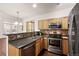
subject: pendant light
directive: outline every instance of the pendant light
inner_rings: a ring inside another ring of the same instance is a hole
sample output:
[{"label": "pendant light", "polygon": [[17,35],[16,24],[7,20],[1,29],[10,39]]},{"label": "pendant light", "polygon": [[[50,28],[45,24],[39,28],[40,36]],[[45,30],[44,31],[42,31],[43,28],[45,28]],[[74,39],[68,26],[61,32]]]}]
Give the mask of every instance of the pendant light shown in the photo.
[{"label": "pendant light", "polygon": [[18,23],[19,25],[18,20],[19,11],[15,12],[17,13],[17,21],[13,24],[18,25]]}]

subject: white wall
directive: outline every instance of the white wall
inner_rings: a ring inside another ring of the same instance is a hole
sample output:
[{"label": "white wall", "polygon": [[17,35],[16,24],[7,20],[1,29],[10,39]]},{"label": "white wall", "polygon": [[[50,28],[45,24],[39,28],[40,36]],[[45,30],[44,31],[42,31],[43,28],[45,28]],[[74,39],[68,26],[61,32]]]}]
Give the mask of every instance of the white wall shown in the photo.
[{"label": "white wall", "polygon": [[[51,12],[43,14],[44,15],[38,15],[34,17],[26,18],[24,19],[23,23],[24,23],[27,21],[33,20],[34,21],[38,20],[43,19],[56,18],[67,16],[68,16],[70,12],[75,5],[75,3],[70,4],[72,3],[68,4],[61,3],[61,4],[53,9],[51,9]],[[38,30],[38,22],[35,26],[35,29]],[[26,31],[26,25],[24,24],[24,31]]]}]

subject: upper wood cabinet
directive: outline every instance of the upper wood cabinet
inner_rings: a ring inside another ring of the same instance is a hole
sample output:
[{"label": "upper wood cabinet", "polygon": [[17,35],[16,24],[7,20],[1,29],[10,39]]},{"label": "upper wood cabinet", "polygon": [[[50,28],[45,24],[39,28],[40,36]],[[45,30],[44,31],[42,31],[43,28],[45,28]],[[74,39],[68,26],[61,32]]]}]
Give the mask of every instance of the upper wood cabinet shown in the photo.
[{"label": "upper wood cabinet", "polygon": [[49,20],[43,20],[43,29],[48,29],[49,22],[47,21]]},{"label": "upper wood cabinet", "polygon": [[64,17],[60,18],[62,21],[62,29],[68,29],[68,17]]},{"label": "upper wood cabinet", "polygon": [[68,17],[62,17],[58,18],[54,18],[46,20],[39,20],[38,23],[38,28],[41,29],[48,29],[49,28],[49,24],[56,23],[57,23],[62,25],[62,29],[68,29]]},{"label": "upper wood cabinet", "polygon": [[53,18],[49,20],[49,24],[53,23],[57,23],[57,18]]},{"label": "upper wood cabinet", "polygon": [[38,27],[39,29],[43,29],[43,20],[39,20],[38,23]]},{"label": "upper wood cabinet", "polygon": [[41,29],[48,29],[48,24],[49,24],[48,20],[39,20],[38,23],[38,28]]}]

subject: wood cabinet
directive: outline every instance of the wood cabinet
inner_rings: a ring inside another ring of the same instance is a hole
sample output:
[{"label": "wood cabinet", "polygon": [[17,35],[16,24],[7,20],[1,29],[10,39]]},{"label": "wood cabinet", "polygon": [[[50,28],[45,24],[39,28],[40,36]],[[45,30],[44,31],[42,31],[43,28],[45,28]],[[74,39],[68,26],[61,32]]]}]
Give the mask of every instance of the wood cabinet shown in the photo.
[{"label": "wood cabinet", "polygon": [[9,44],[8,49],[8,55],[11,56],[20,56],[21,54],[21,52],[20,54],[21,50],[17,48],[12,45]]},{"label": "wood cabinet", "polygon": [[44,49],[48,50],[48,40],[45,36],[44,41]]},{"label": "wood cabinet", "polygon": [[38,27],[39,29],[43,29],[43,20],[39,20],[38,23]]},{"label": "wood cabinet", "polygon": [[21,48],[17,48],[14,46],[9,44],[8,53],[9,56],[34,56],[35,54],[35,42],[33,42],[28,45]]},{"label": "wood cabinet", "polygon": [[6,54],[6,39],[4,38],[0,38],[0,56],[5,56]]},{"label": "wood cabinet", "polygon": [[36,47],[35,54],[36,56],[40,53],[41,49],[41,39],[38,39],[36,42]]},{"label": "wood cabinet", "polygon": [[45,39],[41,38],[41,51],[44,47],[44,40]]},{"label": "wood cabinet", "polygon": [[68,17],[64,17],[60,18],[62,21],[62,29],[68,29]]},{"label": "wood cabinet", "polygon": [[[8,55],[11,56],[33,56],[36,55],[37,57],[43,48],[46,49],[48,49],[48,43],[47,38],[40,37],[40,38],[35,41],[31,44],[31,43],[27,46],[25,46],[21,48],[17,48],[14,46],[9,44],[8,49]],[[28,47],[28,48],[27,49],[27,47]]]},{"label": "wood cabinet", "polygon": [[57,18],[53,18],[49,20],[49,24],[56,23],[57,23]]},{"label": "wood cabinet", "polygon": [[47,21],[49,20],[43,20],[43,29],[48,29],[49,22]]},{"label": "wood cabinet", "polygon": [[36,41],[36,55],[38,55],[41,51],[42,50],[44,49],[48,50],[48,42],[47,38],[44,38],[42,37]]},{"label": "wood cabinet", "polygon": [[66,55],[68,55],[68,39],[63,38],[62,43],[63,54]]},{"label": "wood cabinet", "polygon": [[48,24],[49,24],[48,20],[39,20],[38,23],[38,28],[41,29],[48,29]]},{"label": "wood cabinet", "polygon": [[61,24],[62,25],[62,29],[68,29],[68,17],[66,15],[66,17],[54,18],[46,20],[40,20],[38,21],[38,25],[39,29],[48,29],[49,25],[49,24],[56,23]]}]

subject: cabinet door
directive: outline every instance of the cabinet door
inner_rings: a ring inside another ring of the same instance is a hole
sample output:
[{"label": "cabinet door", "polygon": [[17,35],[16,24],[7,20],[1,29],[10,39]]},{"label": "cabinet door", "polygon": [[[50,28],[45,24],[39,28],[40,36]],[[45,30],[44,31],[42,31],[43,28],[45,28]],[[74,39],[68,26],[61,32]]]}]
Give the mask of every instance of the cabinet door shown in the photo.
[{"label": "cabinet door", "polygon": [[39,55],[41,49],[39,48],[41,47],[39,42],[38,44],[37,42],[36,47],[36,56]]},{"label": "cabinet door", "polygon": [[43,29],[48,29],[49,22],[47,21],[49,20],[43,20]]},{"label": "cabinet door", "polygon": [[0,56],[3,55],[2,50],[2,40],[0,38]]},{"label": "cabinet door", "polygon": [[40,20],[39,19],[38,24],[39,29],[48,29],[48,20]]},{"label": "cabinet door", "polygon": [[36,53],[35,51],[36,56],[40,53],[41,49],[41,40],[39,38],[36,42]]},{"label": "cabinet door", "polygon": [[49,24],[53,23],[57,23],[57,18],[53,18],[49,20]]},{"label": "cabinet door", "polygon": [[60,19],[62,19],[62,29],[68,29],[68,17],[64,17]]},{"label": "cabinet door", "polygon": [[63,53],[65,55],[69,54],[68,53],[68,40],[67,39],[63,39],[62,41]]},{"label": "cabinet door", "polygon": [[57,21],[57,23],[62,25],[62,21],[61,18],[58,18]]},{"label": "cabinet door", "polygon": [[44,40],[45,39],[41,38],[41,44],[40,42],[41,46],[41,51],[43,49],[44,45]]},{"label": "cabinet door", "polygon": [[43,20],[39,20],[38,23],[38,27],[39,29],[43,29]]},{"label": "cabinet door", "polygon": [[48,50],[48,42],[47,38],[44,38],[44,49]]},{"label": "cabinet door", "polygon": [[19,51],[20,53],[19,49],[9,44],[8,51],[8,55],[11,56],[19,56],[20,55]]}]

